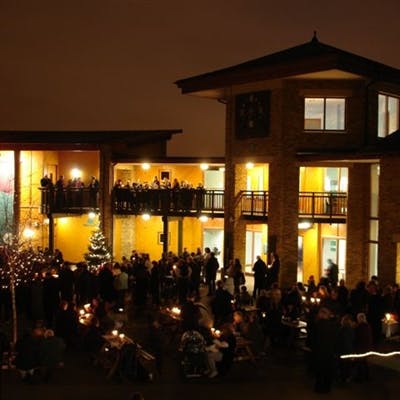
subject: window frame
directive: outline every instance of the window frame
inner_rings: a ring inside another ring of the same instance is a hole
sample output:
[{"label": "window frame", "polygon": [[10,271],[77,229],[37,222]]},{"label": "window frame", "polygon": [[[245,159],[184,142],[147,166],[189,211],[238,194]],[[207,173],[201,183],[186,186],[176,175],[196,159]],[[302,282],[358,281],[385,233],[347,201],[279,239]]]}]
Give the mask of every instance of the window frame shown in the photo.
[{"label": "window frame", "polygon": [[[347,101],[347,96],[323,96],[325,95],[317,96],[309,96],[305,95],[303,103],[303,130],[306,132],[313,132],[336,133],[343,133],[347,132],[347,113],[346,111],[348,106]],[[339,99],[344,100],[343,121],[343,129],[326,129],[327,105],[327,100],[331,100],[335,100]],[[323,125],[321,128],[306,128],[306,103],[307,99],[313,99],[317,100],[318,99],[323,100],[323,113],[322,117],[323,117],[322,121]]]},{"label": "window frame", "polygon": [[[383,138],[387,137],[393,133],[400,129],[400,96],[396,96],[396,95],[383,92],[378,92],[377,107],[377,138]],[[390,125],[389,120],[390,122],[389,103],[389,99],[397,100],[397,128],[390,132],[389,131]],[[382,96],[385,98],[384,123],[383,128],[381,133],[380,128],[380,110],[380,96]]]}]

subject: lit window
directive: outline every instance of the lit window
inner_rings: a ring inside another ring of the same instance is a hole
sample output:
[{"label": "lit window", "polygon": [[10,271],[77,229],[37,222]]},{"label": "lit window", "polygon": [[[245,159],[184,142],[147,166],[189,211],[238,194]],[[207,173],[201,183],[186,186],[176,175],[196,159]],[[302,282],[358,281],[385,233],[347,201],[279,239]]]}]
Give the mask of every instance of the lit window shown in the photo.
[{"label": "lit window", "polygon": [[345,98],[305,98],[304,117],[304,129],[307,130],[330,131],[343,131],[345,128]]},{"label": "lit window", "polygon": [[399,128],[399,98],[387,95],[379,94],[378,101],[378,137],[385,137],[398,130]]}]

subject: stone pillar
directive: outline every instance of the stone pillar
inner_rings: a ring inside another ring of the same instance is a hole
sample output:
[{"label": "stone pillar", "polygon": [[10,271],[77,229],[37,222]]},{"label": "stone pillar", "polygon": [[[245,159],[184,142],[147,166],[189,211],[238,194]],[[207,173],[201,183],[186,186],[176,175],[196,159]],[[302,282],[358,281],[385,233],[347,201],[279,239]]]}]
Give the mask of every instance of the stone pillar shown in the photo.
[{"label": "stone pillar", "polygon": [[355,164],[349,168],[348,200],[347,207],[347,224],[346,247],[346,283],[348,287],[354,287],[359,281],[368,279],[368,249],[369,229],[370,207],[371,187],[370,168],[370,164]]},{"label": "stone pillar", "polygon": [[378,262],[378,274],[380,281],[383,285],[389,283],[395,283],[397,266],[397,242],[400,242],[400,220],[399,216],[400,204],[400,186],[398,183],[398,177],[400,169],[400,161],[398,157],[387,155],[381,159],[380,167],[379,190],[379,239]]},{"label": "stone pillar", "polygon": [[299,168],[296,164],[293,158],[283,158],[271,161],[269,168],[269,198],[268,221],[268,253],[275,252],[279,255],[281,263],[280,278],[280,285],[283,287],[288,287],[294,284],[297,280],[298,242],[298,208],[299,186]]}]

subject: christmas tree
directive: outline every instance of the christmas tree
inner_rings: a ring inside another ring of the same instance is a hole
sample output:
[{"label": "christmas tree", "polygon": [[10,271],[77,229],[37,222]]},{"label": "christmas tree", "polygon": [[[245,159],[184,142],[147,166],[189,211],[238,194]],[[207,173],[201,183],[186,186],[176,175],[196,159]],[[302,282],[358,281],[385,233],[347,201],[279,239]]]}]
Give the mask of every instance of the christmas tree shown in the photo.
[{"label": "christmas tree", "polygon": [[90,243],[88,248],[89,252],[85,254],[85,259],[91,271],[96,271],[105,263],[111,261],[111,254],[109,249],[107,245],[106,239],[101,230],[93,231],[91,238],[89,239]]}]

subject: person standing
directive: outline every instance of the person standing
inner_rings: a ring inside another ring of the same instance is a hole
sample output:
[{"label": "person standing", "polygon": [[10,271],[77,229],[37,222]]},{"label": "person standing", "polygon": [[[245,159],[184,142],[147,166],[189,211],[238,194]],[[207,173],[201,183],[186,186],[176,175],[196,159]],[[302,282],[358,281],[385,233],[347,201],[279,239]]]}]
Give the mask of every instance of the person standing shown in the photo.
[{"label": "person standing", "polygon": [[216,257],[214,252],[210,252],[210,256],[206,262],[204,267],[205,269],[205,274],[206,282],[208,286],[208,294],[206,295],[210,296],[214,294],[215,292],[215,284],[216,280],[217,272],[219,268],[219,263]]},{"label": "person standing", "polygon": [[273,284],[279,282],[280,263],[280,259],[277,253],[272,253],[272,257],[271,260],[272,260],[270,268],[267,271],[267,289],[271,288]]},{"label": "person standing", "polygon": [[98,207],[98,203],[97,199],[99,188],[99,182],[95,176],[92,176],[89,185],[89,191],[90,205],[92,208],[96,208]]},{"label": "person standing", "polygon": [[338,283],[338,277],[339,273],[338,266],[336,263],[334,263],[332,259],[328,259],[327,262],[328,262],[327,271],[327,276],[329,283],[331,286],[332,287],[336,287]]},{"label": "person standing", "polygon": [[261,259],[261,256],[257,256],[256,261],[253,266],[254,277],[254,281],[253,298],[256,298],[260,291],[265,288],[266,281],[267,267],[266,263]]}]

